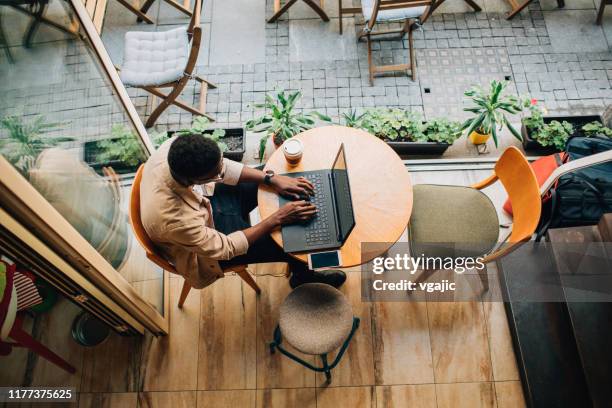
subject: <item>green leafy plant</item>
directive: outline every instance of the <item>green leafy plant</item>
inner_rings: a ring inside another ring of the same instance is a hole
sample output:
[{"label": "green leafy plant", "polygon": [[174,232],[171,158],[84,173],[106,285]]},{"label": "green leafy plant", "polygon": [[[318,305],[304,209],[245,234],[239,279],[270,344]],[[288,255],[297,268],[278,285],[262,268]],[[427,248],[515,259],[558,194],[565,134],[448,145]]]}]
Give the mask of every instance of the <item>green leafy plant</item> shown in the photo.
[{"label": "green leafy plant", "polygon": [[587,137],[591,137],[599,135],[603,135],[612,138],[612,130],[598,121],[594,121],[587,124],[583,125],[582,129]]},{"label": "green leafy plant", "polygon": [[366,115],[366,113],[361,113],[363,114],[357,115],[357,110],[351,110],[353,111],[343,113],[342,116],[343,121],[345,126],[353,128],[361,128],[363,124],[362,122]]},{"label": "green leafy plant", "polygon": [[566,121],[561,122],[554,120],[549,123],[543,125],[532,137],[542,146],[553,146],[558,150],[564,150],[567,140],[574,133],[574,128],[572,124]]},{"label": "green leafy plant", "polygon": [[110,138],[99,141],[97,145],[99,152],[97,156],[97,161],[101,163],[109,163],[118,161],[127,166],[134,167],[146,160],[145,154],[137,136],[127,127],[123,125],[117,124],[112,126]]},{"label": "green leafy plant", "polygon": [[543,116],[545,109],[539,105],[537,100],[533,98],[526,98],[523,102],[523,107],[529,110],[529,116],[524,117],[522,121],[529,133],[530,137],[542,146],[546,147],[550,146],[554,147],[558,150],[564,150],[568,138],[573,134],[574,130],[573,125],[566,121],[561,122],[554,120],[549,123],[545,123]]},{"label": "green leafy plant", "polygon": [[151,141],[156,149],[160,147],[164,142],[170,138],[170,135],[166,132],[157,132],[155,133],[149,133]]},{"label": "green leafy plant", "polygon": [[56,146],[61,142],[72,141],[74,138],[66,137],[57,137],[45,136],[46,133],[57,128],[60,124],[45,122],[44,116],[37,116],[28,122],[24,122],[23,118],[15,116],[7,116],[0,121],[0,128],[7,130],[7,138],[0,138],[0,151],[6,157],[8,161],[24,175],[27,176],[29,171],[33,166],[40,153],[46,149]]},{"label": "green leafy plant", "polygon": [[267,111],[259,117],[246,122],[246,129],[258,133],[265,132],[266,134],[260,139],[259,150],[259,158],[262,162],[267,141],[270,136],[273,136],[275,145],[280,145],[286,140],[305,130],[311,129],[314,125],[317,118],[326,122],[331,122],[331,118],[318,112],[300,113],[296,112],[295,107],[301,96],[301,92],[297,91],[287,95],[284,91],[280,91],[274,97],[266,93],[265,102],[262,104],[255,104],[255,108],[263,108]]},{"label": "green leafy plant", "polygon": [[[226,133],[224,129],[215,129],[210,133],[203,133],[208,130],[209,130],[210,120],[203,116],[199,116],[194,119],[190,128],[180,130],[176,132],[177,136],[192,134],[200,134],[211,139],[217,143],[222,153],[223,152],[227,151],[227,145],[221,139],[225,137]],[[155,148],[157,148],[164,142],[169,139],[170,135],[166,132],[162,132],[150,135]]]},{"label": "green leafy plant", "polygon": [[426,122],[425,126],[424,133],[428,141],[442,143],[453,144],[462,134],[462,123],[455,121],[451,121],[445,118],[435,118]]},{"label": "green leafy plant", "polygon": [[475,106],[463,109],[476,115],[472,118],[466,120],[462,126],[463,130],[467,129],[467,135],[475,131],[481,134],[491,135],[496,146],[498,146],[498,136],[497,132],[502,130],[505,125],[515,138],[522,141],[522,137],[518,131],[511,125],[506,115],[519,113],[522,109],[521,103],[519,102],[518,98],[512,95],[503,96],[502,94],[508,83],[494,80],[490,83],[489,92],[480,87],[474,87],[464,93],[465,96],[470,97]]},{"label": "green leafy plant", "polygon": [[366,110],[362,115],[357,116],[355,111],[350,112],[343,115],[345,126],[361,128],[378,137],[384,140],[391,141],[409,141],[424,142],[428,141],[435,142],[452,144],[456,139],[460,137],[462,132],[461,123],[442,118],[435,118],[425,123],[421,114],[407,110],[396,108],[375,108]]},{"label": "green leafy plant", "polygon": [[523,103],[523,107],[529,110],[530,113],[529,116],[523,118],[522,122],[526,127],[530,133],[537,133],[544,125],[543,112],[539,105],[537,100],[533,98],[526,98]]},{"label": "green leafy plant", "polygon": [[398,108],[376,108],[367,110],[361,121],[360,127],[381,139],[391,141],[426,141],[427,137],[424,133],[425,127],[422,116],[418,113]]}]

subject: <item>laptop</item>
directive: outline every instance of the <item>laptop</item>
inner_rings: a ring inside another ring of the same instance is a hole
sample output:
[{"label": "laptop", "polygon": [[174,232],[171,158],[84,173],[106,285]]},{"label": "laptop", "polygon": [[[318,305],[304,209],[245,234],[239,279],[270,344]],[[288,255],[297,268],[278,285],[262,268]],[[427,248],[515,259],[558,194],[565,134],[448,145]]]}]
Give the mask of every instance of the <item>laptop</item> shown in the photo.
[{"label": "laptop", "polygon": [[[338,248],[345,242],[355,223],[347,166],[344,148],[344,144],[341,144],[331,169],[313,171],[289,173],[284,175],[295,178],[303,176],[314,185],[315,195],[308,198],[317,208],[318,212],[312,219],[304,223],[298,223],[282,226],[282,234],[284,251],[288,253]],[[280,196],[279,201],[280,207],[291,200]]]}]

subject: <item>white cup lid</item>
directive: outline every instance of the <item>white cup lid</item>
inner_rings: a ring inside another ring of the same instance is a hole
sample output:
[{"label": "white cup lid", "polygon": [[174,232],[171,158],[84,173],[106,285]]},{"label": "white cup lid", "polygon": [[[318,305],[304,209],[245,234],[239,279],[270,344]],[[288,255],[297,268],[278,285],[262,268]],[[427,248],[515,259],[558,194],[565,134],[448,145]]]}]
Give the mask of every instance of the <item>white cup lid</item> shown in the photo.
[{"label": "white cup lid", "polygon": [[295,139],[289,139],[291,140],[287,140],[284,144],[284,150],[289,154],[296,154],[300,153],[302,149],[302,145],[300,141]]}]

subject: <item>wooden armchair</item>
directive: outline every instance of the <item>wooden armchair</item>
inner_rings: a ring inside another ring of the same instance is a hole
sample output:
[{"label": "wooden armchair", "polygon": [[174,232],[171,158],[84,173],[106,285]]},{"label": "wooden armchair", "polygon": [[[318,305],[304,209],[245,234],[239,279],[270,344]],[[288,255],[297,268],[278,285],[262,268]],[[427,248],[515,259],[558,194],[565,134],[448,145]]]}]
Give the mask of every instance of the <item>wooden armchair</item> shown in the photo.
[{"label": "wooden armchair", "polygon": [[[125,85],[144,89],[156,97],[162,98],[160,102],[150,115],[145,125],[147,128],[152,126],[163,112],[171,105],[175,105],[195,115],[206,116],[210,121],[215,120],[205,113],[207,89],[217,87],[194,73],[199,53],[202,33],[200,23],[202,0],[196,0],[194,11],[188,26],[161,32],[127,32],[125,38],[124,63],[120,70],[120,78]],[[197,108],[186,102],[177,99],[190,79],[194,79],[200,83],[200,100]],[[163,92],[161,88],[171,88],[168,93]]]},{"label": "wooden armchair", "polygon": [[[146,252],[147,258],[163,269],[171,273],[178,273],[173,265],[160,255],[154,243],[148,235],[143,226],[140,211],[140,186],[144,164],[139,167],[134,180],[130,197],[130,204],[129,209],[131,225],[136,238]],[[258,295],[261,290],[248,271],[246,265],[238,265],[224,270],[224,273],[233,272],[237,273]],[[178,307],[182,308],[192,286],[185,280],[178,302]]]}]

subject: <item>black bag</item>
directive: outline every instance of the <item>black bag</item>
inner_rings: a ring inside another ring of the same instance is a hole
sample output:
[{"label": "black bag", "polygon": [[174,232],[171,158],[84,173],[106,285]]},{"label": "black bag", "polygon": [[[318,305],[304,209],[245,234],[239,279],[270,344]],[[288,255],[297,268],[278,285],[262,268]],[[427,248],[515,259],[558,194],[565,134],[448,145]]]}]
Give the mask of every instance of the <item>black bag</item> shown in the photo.
[{"label": "black bag", "polygon": [[[580,226],[597,224],[604,213],[612,212],[612,162],[605,162],[572,172],[561,177],[550,191],[550,199],[544,203],[540,224],[536,240],[540,240],[548,228]],[[612,139],[605,137],[571,137],[566,144],[567,161],[569,161],[607,151],[612,149]]]}]

